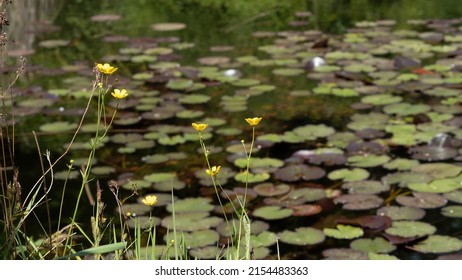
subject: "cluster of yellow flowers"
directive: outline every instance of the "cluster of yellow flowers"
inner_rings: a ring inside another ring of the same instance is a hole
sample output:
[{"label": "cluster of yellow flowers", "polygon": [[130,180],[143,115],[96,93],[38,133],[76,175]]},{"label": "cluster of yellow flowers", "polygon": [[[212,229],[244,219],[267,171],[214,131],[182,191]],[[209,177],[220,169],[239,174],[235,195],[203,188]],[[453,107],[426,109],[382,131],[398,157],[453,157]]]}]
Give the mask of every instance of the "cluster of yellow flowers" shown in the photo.
[{"label": "cluster of yellow flowers", "polygon": [[[260,122],[262,119],[262,117],[256,117],[252,118],[246,118],[245,121],[251,126],[257,126]],[[209,169],[206,169],[205,171],[208,175],[212,176],[216,176],[219,172],[221,168],[221,166],[214,166]],[[197,131],[200,132],[204,130],[208,127],[208,124],[200,123],[192,123],[192,127]]]},{"label": "cluster of yellow flowers", "polygon": [[[96,66],[98,69],[102,74],[111,75],[117,71],[119,69],[115,67],[114,67],[107,63],[101,64],[102,63],[98,63]],[[126,89],[114,89],[114,91],[110,93],[114,98],[118,99],[122,99],[128,96],[128,93]],[[101,82],[98,86],[101,88],[102,86]]]}]

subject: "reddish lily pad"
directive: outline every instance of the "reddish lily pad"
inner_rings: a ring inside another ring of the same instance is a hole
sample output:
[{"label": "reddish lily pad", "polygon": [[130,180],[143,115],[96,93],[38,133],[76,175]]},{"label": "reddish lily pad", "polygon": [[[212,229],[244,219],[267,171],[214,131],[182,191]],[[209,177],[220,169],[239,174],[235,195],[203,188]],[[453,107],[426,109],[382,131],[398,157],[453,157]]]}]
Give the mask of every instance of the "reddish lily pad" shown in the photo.
[{"label": "reddish lily pad", "polygon": [[375,195],[369,194],[346,194],[334,199],[334,202],[337,203],[343,204],[343,209],[350,210],[364,210],[376,208],[380,207],[383,203],[383,199]]},{"label": "reddish lily pad", "polygon": [[269,197],[282,195],[288,193],[292,188],[291,186],[284,184],[275,185],[271,183],[262,183],[264,184],[259,184],[255,186],[254,186],[253,190],[259,195],[263,196],[267,196]]},{"label": "reddish lily pad", "polygon": [[292,205],[287,207],[293,210],[292,216],[310,216],[315,215],[321,212],[322,211],[322,207],[318,205],[312,204],[305,204],[301,205]]},{"label": "reddish lily pad", "polygon": [[427,209],[439,208],[447,204],[447,199],[441,195],[432,193],[422,193],[414,192],[413,197],[409,196],[399,196],[395,199],[398,203],[404,206],[414,207],[418,208]]},{"label": "reddish lily pad", "polygon": [[391,218],[393,220],[418,220],[422,219],[425,215],[425,210],[419,208],[403,206],[384,206],[386,207],[379,208],[377,211],[377,215],[382,216],[387,216]]}]

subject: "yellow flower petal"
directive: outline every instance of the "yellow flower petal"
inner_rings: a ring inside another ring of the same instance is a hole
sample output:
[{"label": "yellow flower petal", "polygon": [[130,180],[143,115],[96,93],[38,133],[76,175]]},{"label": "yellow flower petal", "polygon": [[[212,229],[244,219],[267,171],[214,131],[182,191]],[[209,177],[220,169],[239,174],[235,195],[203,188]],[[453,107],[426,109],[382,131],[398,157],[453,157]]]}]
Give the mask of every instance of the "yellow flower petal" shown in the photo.
[{"label": "yellow flower petal", "polygon": [[118,99],[122,99],[128,96],[128,93],[126,89],[118,90],[120,89],[114,89],[114,91],[110,94],[114,97]]},{"label": "yellow flower petal", "polygon": [[221,168],[221,166],[214,166],[212,167],[210,168],[212,169],[206,169],[205,171],[208,175],[212,176],[216,176],[219,172]]},{"label": "yellow flower petal", "polygon": [[262,117],[256,117],[252,118],[247,118],[245,119],[249,125],[254,126],[258,125],[262,119]]},{"label": "yellow flower petal", "polygon": [[146,197],[142,199],[142,203],[146,205],[151,206],[155,205],[157,202],[157,196],[153,195],[150,195],[146,196]]},{"label": "yellow flower petal", "polygon": [[200,124],[194,123],[192,123],[192,125],[197,131],[201,131],[205,130],[208,126],[208,124],[198,123]]},{"label": "yellow flower petal", "polygon": [[103,64],[99,64],[101,63],[97,64],[97,67],[100,72],[104,74],[110,75],[114,73],[114,72],[118,70],[118,68],[114,67],[107,63]]}]

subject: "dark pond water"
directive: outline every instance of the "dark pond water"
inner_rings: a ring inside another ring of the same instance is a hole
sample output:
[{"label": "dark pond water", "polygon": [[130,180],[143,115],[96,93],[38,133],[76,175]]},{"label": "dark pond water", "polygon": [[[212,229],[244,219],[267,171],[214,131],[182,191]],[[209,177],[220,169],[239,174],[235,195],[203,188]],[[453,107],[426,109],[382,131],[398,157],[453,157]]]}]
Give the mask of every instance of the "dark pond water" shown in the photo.
[{"label": "dark pond water", "polygon": [[[24,1],[16,1],[12,14],[11,34],[15,41],[10,44],[4,72],[13,71],[19,55],[28,53],[26,71],[14,88],[16,124],[16,161],[20,168],[20,178],[25,189],[40,176],[39,157],[31,131],[37,132],[42,151],[49,149],[56,159],[72,135],[72,129],[86,104],[93,77],[91,67],[97,62],[108,62],[120,68],[112,81],[117,87],[129,89],[129,97],[123,100],[107,143],[98,150],[93,174],[105,187],[109,180],[116,180],[123,188],[122,197],[130,195],[128,179],[137,182],[140,195],[157,194],[160,202],[153,213],[160,219],[158,245],[166,244],[163,236],[170,224],[170,190],[173,185],[178,213],[190,244],[192,257],[207,258],[203,248],[216,249],[216,243],[227,240],[220,224],[222,218],[213,188],[204,171],[206,165],[192,121],[210,124],[204,135],[212,164],[223,166],[218,178],[225,189],[236,192],[243,187],[242,140],[250,144],[253,131],[243,119],[260,116],[264,119],[256,128],[257,139],[249,188],[254,199],[247,204],[254,231],[255,258],[276,258],[276,235],[279,241],[280,256],[287,259],[354,258],[359,259],[393,257],[404,259],[434,259],[441,256],[460,257],[462,228],[461,160],[461,76],[462,8],[456,0],[378,1],[167,1],[81,1],[40,1],[33,8]],[[94,127],[96,117],[91,114],[73,149],[55,171],[55,191],[50,198],[52,228],[56,228],[56,219],[67,162],[73,158],[80,165],[88,154],[87,144]],[[75,202],[73,196],[79,187],[79,172],[74,170],[66,193],[65,216],[71,215]],[[137,197],[125,201],[123,212],[132,212],[145,217],[148,212]],[[103,192],[107,217],[116,216],[114,199],[107,187]],[[86,199],[78,220],[85,224],[93,210]],[[49,125],[55,122],[68,122],[71,127],[57,132]],[[30,227],[37,228],[36,239],[45,234],[36,221],[29,221]],[[37,211],[40,222],[47,224],[44,208]],[[114,107],[115,102],[108,102],[108,110]]]}]

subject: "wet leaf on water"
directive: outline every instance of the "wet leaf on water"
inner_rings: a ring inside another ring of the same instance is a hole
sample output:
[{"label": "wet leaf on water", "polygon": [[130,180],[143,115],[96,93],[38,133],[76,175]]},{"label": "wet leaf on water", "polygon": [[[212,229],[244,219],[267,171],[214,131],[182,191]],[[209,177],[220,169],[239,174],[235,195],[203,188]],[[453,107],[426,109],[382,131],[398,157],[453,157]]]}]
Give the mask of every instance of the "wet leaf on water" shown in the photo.
[{"label": "wet leaf on water", "polygon": [[436,232],[436,228],[432,225],[428,223],[417,221],[393,221],[392,226],[386,229],[385,228],[385,233],[397,236],[406,238],[417,237],[421,237],[434,234]]},{"label": "wet leaf on water", "polygon": [[262,182],[267,180],[270,178],[270,174],[266,173],[253,173],[245,171],[244,171],[237,173],[234,177],[235,180],[239,182],[244,182],[253,183]]},{"label": "wet leaf on water", "polygon": [[391,225],[392,221],[389,217],[385,216],[373,215],[368,215],[364,216],[360,216],[355,218],[342,218],[336,219],[337,223],[358,226],[368,229],[376,231],[381,231],[387,228]]},{"label": "wet leaf on water", "polygon": [[164,32],[169,31],[174,31],[181,30],[186,28],[186,24],[182,23],[174,22],[167,22],[165,23],[158,23],[151,25],[151,28],[156,31]]},{"label": "wet leaf on water", "polygon": [[[175,240],[175,244],[180,244],[184,243],[187,248],[198,248],[206,246],[215,244],[219,239],[219,235],[216,231],[208,229],[202,229],[204,230],[199,230],[191,232],[184,232],[180,235],[179,235],[177,240],[173,239],[173,234],[169,235],[164,235],[164,242],[167,243],[171,242],[171,240]],[[170,250],[174,250],[173,248]]]},{"label": "wet leaf on water", "polygon": [[424,253],[438,253],[436,254],[443,253],[454,252],[458,251],[462,249],[462,240],[454,237],[441,235],[432,235],[423,241],[411,247],[413,250]]},{"label": "wet leaf on water", "polygon": [[380,207],[383,203],[383,199],[375,195],[371,194],[344,194],[339,197],[334,199],[334,203],[338,203],[343,204],[343,209],[348,210],[364,210],[376,208]]},{"label": "wet leaf on water", "polygon": [[371,260],[399,260],[398,258],[392,255],[384,254],[379,254],[371,252],[369,252],[368,255],[368,259]]},{"label": "wet leaf on water", "polygon": [[377,194],[389,190],[389,186],[382,183],[380,181],[364,180],[365,181],[361,181],[349,182],[342,185],[342,189],[346,189],[350,193],[356,193],[373,194]]},{"label": "wet leaf on water", "polygon": [[387,216],[391,218],[393,220],[418,220],[422,219],[425,215],[425,210],[419,208],[403,206],[384,206],[386,207],[379,208],[377,211],[377,215],[382,216]]},{"label": "wet leaf on water", "polygon": [[253,187],[253,190],[259,195],[267,197],[278,196],[288,193],[292,188],[291,186],[285,184],[281,184],[275,185],[272,183],[263,183],[257,185]]},{"label": "wet leaf on water", "polygon": [[252,214],[256,217],[262,218],[266,220],[277,220],[289,217],[293,214],[293,210],[287,208],[283,208],[278,206],[264,206],[254,210]]},{"label": "wet leaf on water", "polygon": [[354,239],[363,236],[364,232],[361,228],[347,225],[338,224],[335,228],[325,228],[324,227],[323,232],[326,236],[331,237],[337,239]]},{"label": "wet leaf on water", "polygon": [[314,228],[308,227],[298,227],[294,231],[286,230],[278,234],[280,241],[288,244],[295,245],[304,246],[309,245],[313,245],[321,243],[325,240],[325,234],[320,230]]},{"label": "wet leaf on water", "polygon": [[462,218],[462,206],[458,205],[453,205],[451,206],[447,206],[441,209],[441,214],[444,216],[454,218]]},{"label": "wet leaf on water", "polygon": [[447,204],[447,199],[443,196],[438,194],[430,193],[425,193],[413,192],[413,197],[409,196],[399,196],[395,199],[398,203],[404,206],[414,207],[418,208],[427,209],[439,208]]},{"label": "wet leaf on water", "polygon": [[[174,227],[179,231],[194,231],[204,229],[208,229],[214,227],[223,222],[223,219],[218,217],[212,216],[207,212],[187,212],[175,214],[175,218],[174,220],[172,216],[168,216],[162,219],[161,225],[173,232]],[[175,225],[173,221],[174,221],[175,221]]]},{"label": "wet leaf on water", "polygon": [[323,257],[328,260],[367,260],[368,256],[363,252],[354,250],[349,248],[330,248],[332,249],[327,249],[322,252]]},{"label": "wet leaf on water", "polygon": [[250,238],[250,242],[251,246],[256,248],[261,247],[267,247],[271,246],[276,243],[276,242],[278,238],[276,234],[272,232],[266,231],[263,232],[257,235],[251,235]]},{"label": "wet leaf on water", "polygon": [[314,180],[319,179],[325,176],[325,172],[322,168],[314,166],[300,165],[290,165],[279,169],[274,172],[275,178],[281,180],[291,182],[302,180],[308,181],[309,180]]},{"label": "wet leaf on water", "polygon": [[362,155],[357,155],[351,156],[347,158],[348,164],[348,165],[356,167],[374,167],[381,166],[386,163],[390,161],[390,157],[386,155],[381,155],[366,154]]},{"label": "wet leaf on water", "polygon": [[380,237],[378,237],[371,239],[367,239],[363,238],[354,240],[350,244],[350,248],[354,250],[361,251],[367,253],[389,253],[395,250],[396,246],[392,244],[391,244],[386,240],[385,239]]},{"label": "wet leaf on water", "polygon": [[44,132],[56,133],[74,131],[77,127],[77,123],[72,123],[64,121],[60,121],[58,122],[54,122],[41,125],[39,129]]},{"label": "wet leaf on water", "polygon": [[331,180],[342,180],[346,182],[360,181],[368,178],[370,174],[367,170],[360,168],[355,168],[351,169],[345,168],[341,168],[343,169],[338,169],[331,172],[326,176]]},{"label": "wet leaf on water", "polygon": [[295,217],[304,216],[310,216],[315,215],[321,212],[322,211],[322,207],[318,205],[312,204],[304,204],[302,205],[289,205],[288,208],[293,210],[292,216],[297,216]]}]

